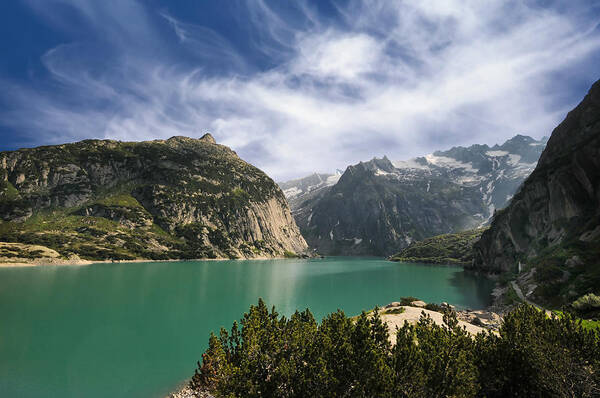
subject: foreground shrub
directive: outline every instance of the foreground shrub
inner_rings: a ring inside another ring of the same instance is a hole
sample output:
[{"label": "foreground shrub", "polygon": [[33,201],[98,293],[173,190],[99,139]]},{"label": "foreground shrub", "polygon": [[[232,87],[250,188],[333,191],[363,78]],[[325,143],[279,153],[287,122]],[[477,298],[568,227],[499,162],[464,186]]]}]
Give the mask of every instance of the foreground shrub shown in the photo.
[{"label": "foreground shrub", "polygon": [[396,345],[391,346],[386,325],[381,320],[378,309],[368,315],[364,312],[353,321],[341,311],[329,314],[319,325],[308,310],[294,313],[289,319],[278,314],[273,307],[270,311],[260,299],[240,321],[241,328],[235,322],[230,332],[222,329],[219,336],[211,334],[209,343],[191,383],[193,389],[224,397],[499,397],[516,396],[539,397],[592,397],[600,395],[600,336],[597,330],[585,330],[569,314],[560,319],[550,318],[529,305],[520,306],[506,317],[498,335],[485,332],[474,337],[458,326],[455,313],[447,310],[444,316],[444,325],[437,325],[425,314],[415,325],[406,324],[396,331]]}]

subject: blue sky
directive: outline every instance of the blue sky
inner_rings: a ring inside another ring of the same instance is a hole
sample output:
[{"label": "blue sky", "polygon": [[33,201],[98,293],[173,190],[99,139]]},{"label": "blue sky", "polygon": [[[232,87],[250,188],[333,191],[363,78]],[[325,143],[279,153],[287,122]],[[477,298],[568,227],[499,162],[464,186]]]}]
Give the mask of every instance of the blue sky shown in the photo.
[{"label": "blue sky", "polygon": [[521,132],[537,138],[548,135],[600,76],[600,2],[596,1],[425,0],[413,1],[346,1],[54,0],[13,0],[2,2],[0,20],[0,150],[70,142],[88,138],[146,140],[181,135],[199,137],[209,130],[218,140],[278,180],[301,176],[314,171],[325,172],[377,156],[403,159],[458,145],[478,143],[495,144]]}]

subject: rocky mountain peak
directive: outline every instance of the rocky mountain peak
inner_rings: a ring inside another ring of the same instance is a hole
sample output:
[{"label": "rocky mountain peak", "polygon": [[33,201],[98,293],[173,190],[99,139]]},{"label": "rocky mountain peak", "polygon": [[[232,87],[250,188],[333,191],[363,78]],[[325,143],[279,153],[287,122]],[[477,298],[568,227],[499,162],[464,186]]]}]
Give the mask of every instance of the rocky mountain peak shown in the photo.
[{"label": "rocky mountain peak", "polygon": [[216,140],[214,138],[210,133],[205,133],[200,139],[201,141],[213,144],[216,144]]},{"label": "rocky mountain peak", "polygon": [[598,131],[600,123],[600,115],[597,110],[600,109],[600,80],[593,84],[588,93],[581,103],[574,109],[570,111],[564,121],[558,126],[554,130],[548,141],[548,145],[540,157],[540,164],[545,164],[550,162],[554,159],[565,155],[585,145],[591,140],[597,138]]}]

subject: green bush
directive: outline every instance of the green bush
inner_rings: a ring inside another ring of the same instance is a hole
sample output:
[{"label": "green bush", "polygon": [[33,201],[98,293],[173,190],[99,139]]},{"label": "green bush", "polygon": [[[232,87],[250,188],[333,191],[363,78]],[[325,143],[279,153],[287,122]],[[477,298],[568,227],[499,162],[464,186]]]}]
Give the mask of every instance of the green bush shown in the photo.
[{"label": "green bush", "polygon": [[284,257],[287,258],[297,258],[298,256],[297,254],[291,251],[287,250],[285,250],[284,253]]},{"label": "green bush", "polygon": [[438,304],[432,303],[427,303],[424,308],[428,310],[439,312],[443,312],[443,307]]},{"label": "green bush", "polygon": [[410,306],[411,303],[419,300],[418,298],[410,296],[406,296],[408,297],[401,297],[400,300],[400,305],[405,306]]},{"label": "green bush", "polygon": [[592,293],[589,293],[579,298],[572,303],[573,308],[579,311],[587,311],[591,310],[600,309],[600,297]]},{"label": "green bush", "polygon": [[387,310],[385,310],[381,313],[383,314],[390,315],[397,314],[401,314],[405,312],[405,309],[402,307],[396,307],[398,308],[394,308]]},{"label": "green bush", "polygon": [[388,329],[381,320],[378,309],[351,319],[340,311],[327,315],[319,325],[308,309],[294,314],[289,319],[268,308],[260,299],[229,332],[224,329],[217,335],[211,334],[208,349],[204,352],[190,386],[198,392],[209,392],[218,397],[522,397],[594,397],[600,390],[600,331],[584,329],[569,313],[560,318],[550,318],[530,305],[521,305],[506,316],[498,335],[485,332],[473,337],[459,326],[454,312],[444,312],[444,325],[437,325],[425,314],[415,325],[407,323],[396,331],[396,343],[393,347],[388,340]]}]

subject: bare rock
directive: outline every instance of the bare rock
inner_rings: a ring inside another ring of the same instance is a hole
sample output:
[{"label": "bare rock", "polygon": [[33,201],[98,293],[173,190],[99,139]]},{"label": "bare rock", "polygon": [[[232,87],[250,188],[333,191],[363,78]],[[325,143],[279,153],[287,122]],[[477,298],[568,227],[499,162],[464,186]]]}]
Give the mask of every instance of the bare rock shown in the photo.
[{"label": "bare rock", "polygon": [[423,301],[419,300],[417,300],[410,303],[410,305],[414,307],[424,308],[424,307],[428,304]]}]

